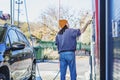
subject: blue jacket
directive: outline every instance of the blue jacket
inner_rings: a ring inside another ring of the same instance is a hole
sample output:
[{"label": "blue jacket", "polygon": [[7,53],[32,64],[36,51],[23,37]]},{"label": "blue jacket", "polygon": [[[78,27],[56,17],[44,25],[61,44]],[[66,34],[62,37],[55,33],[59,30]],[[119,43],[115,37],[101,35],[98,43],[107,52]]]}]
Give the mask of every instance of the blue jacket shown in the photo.
[{"label": "blue jacket", "polygon": [[57,34],[56,39],[56,43],[58,50],[59,54],[60,52],[69,51],[75,51],[76,49],[77,42],[76,38],[80,36],[81,32],[80,33],[80,29],[76,29],[68,28],[68,30],[67,28],[63,34]]}]

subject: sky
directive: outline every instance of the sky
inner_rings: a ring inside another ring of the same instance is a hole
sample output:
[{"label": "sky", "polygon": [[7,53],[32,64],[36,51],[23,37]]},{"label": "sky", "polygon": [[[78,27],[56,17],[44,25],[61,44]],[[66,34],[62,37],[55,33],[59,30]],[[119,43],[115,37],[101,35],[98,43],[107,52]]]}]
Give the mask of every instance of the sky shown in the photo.
[{"label": "sky", "polygon": [[[76,11],[80,9],[83,10],[92,10],[92,0],[26,0],[27,11],[29,19],[29,21],[33,22],[37,20],[41,12],[46,8],[50,6],[57,6],[55,7],[59,9],[59,6],[70,7],[71,7],[76,10]],[[3,13],[10,13],[10,0],[0,0],[0,11],[3,11]],[[21,4],[20,7],[20,11],[21,9],[20,14],[20,18],[21,22],[23,19],[25,22],[26,18],[25,13],[25,8],[24,4]],[[17,4],[15,4],[15,17],[17,20]],[[23,0],[22,0],[20,1],[25,1]],[[16,1],[18,0],[14,0]]]}]

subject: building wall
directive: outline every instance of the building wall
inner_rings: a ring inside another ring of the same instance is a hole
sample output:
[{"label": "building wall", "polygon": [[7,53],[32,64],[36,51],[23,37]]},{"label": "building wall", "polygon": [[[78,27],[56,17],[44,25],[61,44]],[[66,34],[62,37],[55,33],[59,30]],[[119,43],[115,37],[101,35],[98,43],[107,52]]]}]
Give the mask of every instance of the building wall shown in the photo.
[{"label": "building wall", "polygon": [[113,51],[112,53],[113,57],[112,55],[113,61],[113,62],[111,66],[112,66],[112,76],[113,80],[117,80],[120,79],[120,67],[119,69],[120,65],[120,0],[111,0],[111,5],[110,3],[111,7],[111,18],[112,26],[111,24],[112,28],[112,42],[113,40],[112,47],[113,45],[112,49]]}]

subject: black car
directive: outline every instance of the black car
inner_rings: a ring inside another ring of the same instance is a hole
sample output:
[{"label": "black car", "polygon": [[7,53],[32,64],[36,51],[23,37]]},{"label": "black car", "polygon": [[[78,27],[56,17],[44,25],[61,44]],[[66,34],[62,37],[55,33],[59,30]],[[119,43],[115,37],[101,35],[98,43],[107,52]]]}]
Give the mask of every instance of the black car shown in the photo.
[{"label": "black car", "polygon": [[0,80],[34,80],[35,78],[35,60],[33,48],[30,44],[28,40],[25,36],[20,30],[20,29],[14,26],[8,25],[5,24],[4,26],[0,26]]}]

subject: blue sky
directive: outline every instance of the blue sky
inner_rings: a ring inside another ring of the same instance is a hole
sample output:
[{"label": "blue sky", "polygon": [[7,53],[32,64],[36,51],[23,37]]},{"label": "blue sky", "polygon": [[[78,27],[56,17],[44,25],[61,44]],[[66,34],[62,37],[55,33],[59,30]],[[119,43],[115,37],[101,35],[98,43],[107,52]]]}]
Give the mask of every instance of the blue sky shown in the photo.
[{"label": "blue sky", "polygon": [[[26,0],[27,4],[27,8],[28,12],[29,21],[33,21],[37,20],[38,17],[42,11],[43,10],[49,6],[56,6],[57,9],[59,7],[59,3],[60,1],[60,6],[71,7],[77,11],[78,9],[85,10],[91,10],[92,7],[91,2],[92,4],[91,0],[59,0],[61,1],[57,0]],[[2,12],[5,13],[10,13],[10,0],[0,0],[0,10],[4,11]],[[24,9],[24,5],[22,3],[21,8],[21,15],[20,20],[25,20],[26,18]],[[17,6],[16,4],[15,13],[17,13]]]}]

